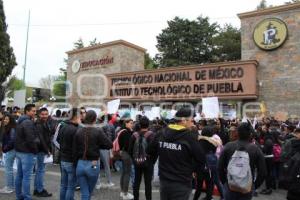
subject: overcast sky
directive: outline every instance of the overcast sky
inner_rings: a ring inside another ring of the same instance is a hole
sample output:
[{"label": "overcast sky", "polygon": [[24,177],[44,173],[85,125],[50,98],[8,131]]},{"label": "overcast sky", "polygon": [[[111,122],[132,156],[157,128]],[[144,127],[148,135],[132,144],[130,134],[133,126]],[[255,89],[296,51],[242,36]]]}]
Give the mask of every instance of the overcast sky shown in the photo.
[{"label": "overcast sky", "polygon": [[[73,43],[81,37],[86,44],[95,38],[102,43],[120,39],[126,40],[147,49],[152,57],[158,52],[155,46],[157,42],[156,37],[162,30],[167,27],[167,20],[171,20],[176,16],[193,20],[200,15],[209,17],[212,22],[217,22],[220,24],[230,23],[236,27],[240,27],[240,21],[237,16],[238,13],[246,12],[254,10],[261,0],[105,0],[8,0],[4,0],[4,9],[12,46],[17,59],[18,64],[12,73],[21,78],[23,74],[22,66],[24,65],[26,37],[28,14],[30,8],[31,13],[31,19],[29,33],[26,79],[26,83],[32,85],[38,85],[40,78],[47,76],[48,74],[57,75],[60,67],[65,67],[63,60],[68,56],[64,53],[73,48]],[[280,5],[288,0],[267,0],[267,5]]]}]

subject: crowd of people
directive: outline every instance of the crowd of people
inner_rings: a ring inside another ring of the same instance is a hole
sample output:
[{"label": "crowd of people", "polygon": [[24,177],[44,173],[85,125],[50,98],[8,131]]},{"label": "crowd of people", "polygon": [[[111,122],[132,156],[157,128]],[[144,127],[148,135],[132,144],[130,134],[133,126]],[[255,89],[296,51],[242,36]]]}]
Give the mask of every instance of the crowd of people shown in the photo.
[{"label": "crowd of people", "polygon": [[[287,189],[287,200],[294,200],[299,199],[300,191],[300,128],[298,122],[289,120],[282,122],[270,117],[265,117],[260,120],[226,120],[221,118],[211,119],[202,119],[196,122],[193,110],[184,107],[179,109],[172,120],[162,119],[156,119],[151,121],[145,116],[139,115],[134,121],[127,115],[122,116],[96,113],[92,110],[86,111],[85,107],[75,108],[63,113],[59,109],[52,117],[44,106],[37,111],[35,104],[27,104],[22,115],[20,108],[7,109],[0,112],[2,154],[4,159],[5,173],[5,187],[0,189],[0,193],[11,193],[15,192],[17,200],[28,200],[32,199],[30,184],[32,174],[34,170],[34,188],[33,195],[37,197],[49,197],[53,196],[45,188],[44,181],[46,165],[44,159],[53,156],[53,163],[59,164],[61,173],[60,192],[60,200],[73,200],[76,188],[80,188],[81,200],[90,200],[94,189],[114,186],[111,175],[111,169],[117,169],[120,162],[122,170],[120,178],[120,199],[138,199],[142,177],[144,177],[146,200],[152,200],[152,185],[155,163],[158,163],[160,195],[160,200],[188,200],[195,188],[194,200],[199,199],[203,191],[205,195],[204,200],[212,200],[214,195],[218,195],[221,200],[246,200],[258,195],[269,195],[278,188]],[[100,169],[100,163],[105,172],[107,181],[99,179]],[[17,171],[14,179],[13,167],[15,159],[17,164]],[[131,182],[133,194],[129,192]]]}]

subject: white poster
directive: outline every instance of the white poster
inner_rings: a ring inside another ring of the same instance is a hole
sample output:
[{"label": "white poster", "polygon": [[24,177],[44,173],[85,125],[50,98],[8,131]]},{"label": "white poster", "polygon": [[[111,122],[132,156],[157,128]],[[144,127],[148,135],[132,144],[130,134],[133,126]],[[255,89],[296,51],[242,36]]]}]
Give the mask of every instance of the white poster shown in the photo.
[{"label": "white poster", "polygon": [[18,91],[14,91],[14,106],[17,106],[21,108],[24,108],[26,103],[25,101],[26,95],[26,90],[16,90]]},{"label": "white poster", "polygon": [[156,118],[160,118],[160,107],[152,107],[151,111],[152,113],[153,118],[155,119]]},{"label": "white poster", "polygon": [[116,99],[116,100],[109,101],[107,104],[107,113],[109,114],[113,114],[117,113],[117,112],[119,108],[120,103],[120,99]]},{"label": "white poster", "polygon": [[218,118],[220,112],[219,107],[218,97],[209,97],[207,98],[202,98],[202,112],[205,116],[205,118]]}]

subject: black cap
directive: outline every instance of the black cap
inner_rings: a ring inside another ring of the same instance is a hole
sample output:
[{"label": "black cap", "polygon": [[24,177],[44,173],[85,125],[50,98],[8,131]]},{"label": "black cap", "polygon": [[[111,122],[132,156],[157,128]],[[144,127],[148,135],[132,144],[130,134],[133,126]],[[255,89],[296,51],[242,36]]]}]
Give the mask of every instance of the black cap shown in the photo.
[{"label": "black cap", "polygon": [[192,109],[184,107],[180,108],[176,113],[175,116],[176,118],[180,118],[184,117],[185,118],[195,117],[195,114]]}]

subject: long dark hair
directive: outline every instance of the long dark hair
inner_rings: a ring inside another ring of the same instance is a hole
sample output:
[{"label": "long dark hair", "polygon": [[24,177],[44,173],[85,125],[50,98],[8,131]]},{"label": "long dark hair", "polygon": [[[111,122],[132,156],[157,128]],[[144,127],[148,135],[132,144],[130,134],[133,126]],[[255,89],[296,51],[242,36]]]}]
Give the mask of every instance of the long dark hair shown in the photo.
[{"label": "long dark hair", "polygon": [[3,124],[4,129],[5,134],[6,133],[9,133],[12,128],[16,128],[16,121],[14,116],[8,113],[5,113],[3,118],[2,123],[3,123],[4,123],[4,119],[7,117],[9,118],[9,122],[6,126]]}]

